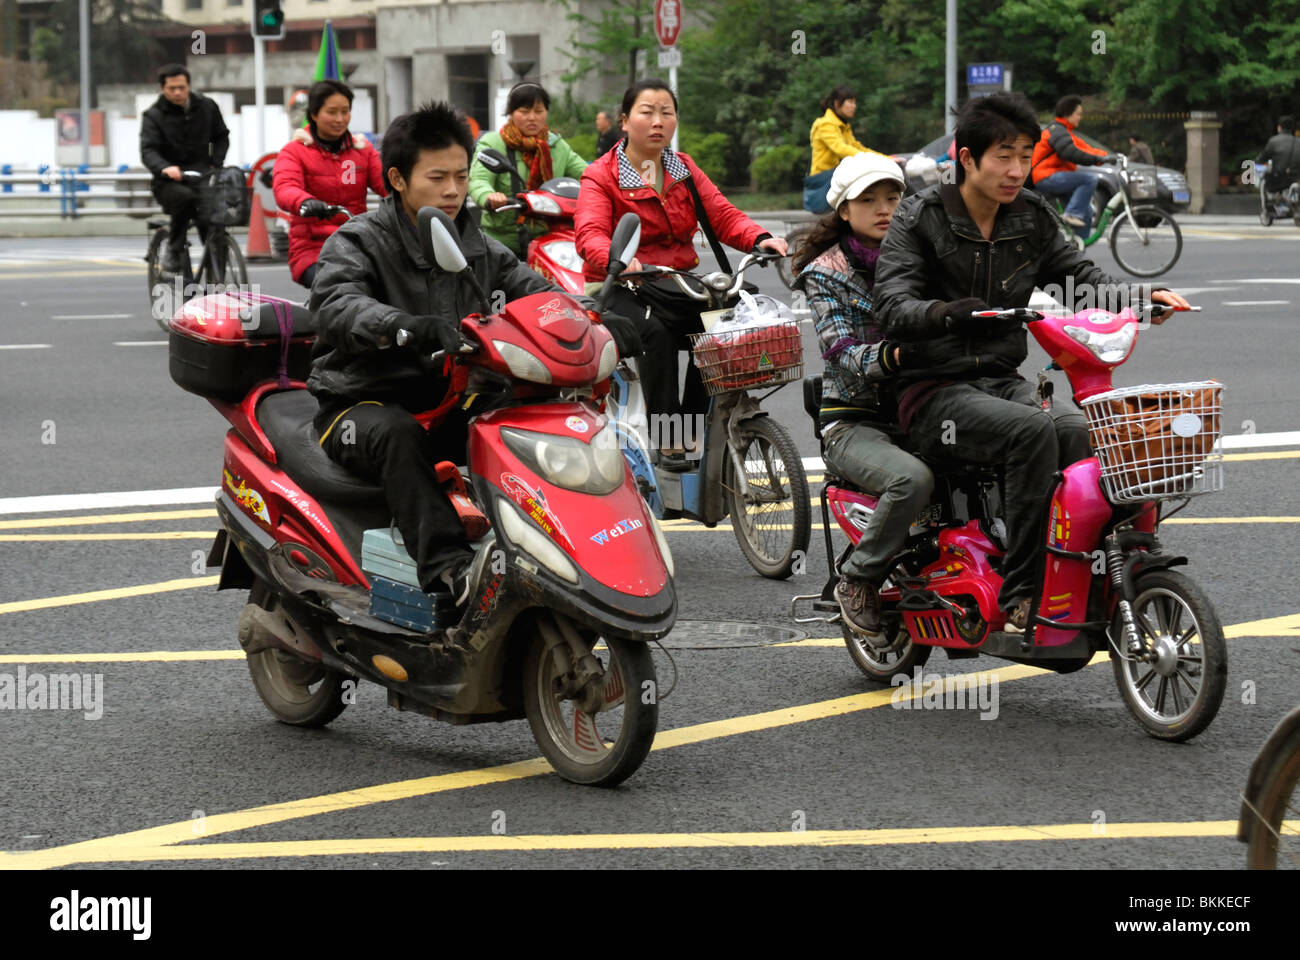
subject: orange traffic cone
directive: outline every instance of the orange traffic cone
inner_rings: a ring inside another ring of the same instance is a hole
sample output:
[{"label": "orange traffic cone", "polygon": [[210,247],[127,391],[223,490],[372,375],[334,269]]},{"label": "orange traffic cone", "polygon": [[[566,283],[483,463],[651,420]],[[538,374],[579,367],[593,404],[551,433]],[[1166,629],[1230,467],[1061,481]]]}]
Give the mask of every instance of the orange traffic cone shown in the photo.
[{"label": "orange traffic cone", "polygon": [[266,222],[267,217],[263,210],[260,198],[254,190],[250,215],[249,230],[245,254],[247,260],[273,259]]}]

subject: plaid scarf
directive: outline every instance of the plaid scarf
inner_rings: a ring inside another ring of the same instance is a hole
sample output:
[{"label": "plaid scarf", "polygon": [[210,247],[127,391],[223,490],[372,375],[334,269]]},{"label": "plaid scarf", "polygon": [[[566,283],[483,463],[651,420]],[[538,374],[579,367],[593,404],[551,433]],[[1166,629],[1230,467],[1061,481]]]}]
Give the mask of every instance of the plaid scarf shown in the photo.
[{"label": "plaid scarf", "polygon": [[549,147],[549,128],[545,126],[536,138],[525,138],[511,119],[499,131],[507,148],[519,151],[528,167],[529,173],[524,189],[532,190],[553,177],[552,159]]}]

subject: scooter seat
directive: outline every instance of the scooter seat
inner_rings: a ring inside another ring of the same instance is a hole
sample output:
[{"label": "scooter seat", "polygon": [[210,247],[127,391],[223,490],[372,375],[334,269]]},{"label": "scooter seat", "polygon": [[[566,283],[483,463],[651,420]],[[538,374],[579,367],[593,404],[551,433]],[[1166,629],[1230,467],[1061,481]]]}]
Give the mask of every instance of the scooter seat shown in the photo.
[{"label": "scooter seat", "polygon": [[[273,302],[263,302],[255,308],[256,312],[246,324],[246,337],[251,340],[278,338],[280,334],[279,325]],[[292,336],[314,336],[317,332],[316,317],[309,308],[302,304],[290,301],[292,328]]]},{"label": "scooter seat", "polygon": [[348,471],[330,458],[321,447],[313,422],[319,407],[314,397],[304,388],[270,393],[258,404],[256,412],[258,421],[275,450],[279,466],[307,493],[319,500],[358,506],[386,503],[383,488]]}]

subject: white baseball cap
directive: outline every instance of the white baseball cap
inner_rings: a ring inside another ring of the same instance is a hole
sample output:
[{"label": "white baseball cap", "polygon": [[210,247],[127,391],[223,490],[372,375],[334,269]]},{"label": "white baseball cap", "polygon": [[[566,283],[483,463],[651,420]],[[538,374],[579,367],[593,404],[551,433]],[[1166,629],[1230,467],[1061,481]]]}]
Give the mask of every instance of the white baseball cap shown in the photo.
[{"label": "white baseball cap", "polygon": [[906,188],[903,173],[897,162],[884,155],[871,152],[862,152],[846,158],[835,168],[826,197],[828,206],[834,211],[844,201],[854,199],[871,186],[882,180],[891,180],[896,182],[901,190]]}]

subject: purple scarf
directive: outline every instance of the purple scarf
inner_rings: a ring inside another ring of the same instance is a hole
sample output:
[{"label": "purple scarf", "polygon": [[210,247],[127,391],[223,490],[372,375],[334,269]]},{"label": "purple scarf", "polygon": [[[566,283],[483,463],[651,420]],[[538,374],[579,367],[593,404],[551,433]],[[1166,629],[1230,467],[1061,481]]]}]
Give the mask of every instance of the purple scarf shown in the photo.
[{"label": "purple scarf", "polygon": [[876,264],[880,254],[880,247],[870,248],[855,236],[850,234],[845,239],[845,246],[849,252],[862,266],[869,289],[874,288],[874,277]]}]

